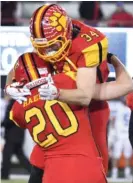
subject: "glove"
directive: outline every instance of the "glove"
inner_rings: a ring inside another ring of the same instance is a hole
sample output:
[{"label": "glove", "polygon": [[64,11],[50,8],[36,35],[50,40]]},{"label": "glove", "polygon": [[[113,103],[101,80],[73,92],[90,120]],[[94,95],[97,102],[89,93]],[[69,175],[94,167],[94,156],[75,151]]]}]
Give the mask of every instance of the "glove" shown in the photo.
[{"label": "glove", "polygon": [[59,95],[59,89],[55,86],[52,78],[50,74],[49,74],[47,78],[47,81],[49,81],[45,84],[40,86],[40,89],[39,87],[38,91],[40,95],[40,98],[43,100],[53,100],[58,99]]},{"label": "glove", "polygon": [[30,90],[26,88],[21,88],[23,87],[23,83],[18,82],[14,82],[16,83],[13,83],[9,85],[7,85],[5,89],[5,93],[11,98],[15,100],[19,103],[22,104],[23,101],[27,101],[26,95],[27,97],[27,95],[31,95],[31,94]]}]

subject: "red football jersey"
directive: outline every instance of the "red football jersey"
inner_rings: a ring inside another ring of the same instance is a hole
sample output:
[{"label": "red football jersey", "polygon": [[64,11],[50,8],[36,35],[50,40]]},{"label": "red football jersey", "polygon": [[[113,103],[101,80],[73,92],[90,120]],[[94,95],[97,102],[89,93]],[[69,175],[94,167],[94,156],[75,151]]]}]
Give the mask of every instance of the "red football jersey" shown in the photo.
[{"label": "red football jersey", "polygon": [[[39,99],[39,95],[36,88],[32,90],[32,96],[29,96],[27,101],[21,105],[17,102],[14,104],[10,113],[10,118],[19,126],[23,128],[27,128],[32,136],[33,140],[43,148],[45,149],[45,155],[47,156],[51,155],[66,154],[79,154],[88,155],[93,158],[98,156],[96,147],[92,136],[91,129],[88,117],[88,112],[86,107],[71,105],[55,100],[49,101],[43,101]],[[69,89],[76,88],[76,84],[74,80],[71,80],[72,74],[74,78],[75,73],[70,73],[66,75],[65,73],[55,75],[53,78],[56,85],[60,88],[65,89]],[[68,76],[71,75],[71,77]]]},{"label": "red football jersey", "polygon": [[106,37],[106,36],[96,29],[92,27],[86,25],[78,21],[74,20],[73,19],[73,24],[80,28],[80,31],[78,35],[72,42],[72,46],[70,50],[69,54],[65,61],[61,62],[54,63],[53,67],[57,73],[72,71],[77,71],[78,68],[83,67],[88,67],[92,66],[99,65],[97,68],[97,82],[99,83],[106,81],[108,77],[109,72],[108,65],[106,61],[108,46],[108,41]]},{"label": "red football jersey", "polygon": [[83,67],[89,67],[99,65],[97,72],[98,78],[97,77],[97,82],[101,82],[105,81],[105,77],[107,80],[108,72],[108,67],[106,61],[105,61],[107,57],[108,43],[107,37],[102,33],[96,29],[90,26],[88,26],[78,21],[74,20],[73,19],[73,24],[78,27],[80,28],[80,30],[77,36],[77,37],[72,40],[72,45],[68,56],[63,62],[59,62],[55,63],[54,64],[53,66],[57,73],[72,71],[77,71],[78,68]]},{"label": "red football jersey", "polygon": [[128,107],[132,110],[133,110],[133,93],[131,93],[127,95],[126,99],[126,103]]}]

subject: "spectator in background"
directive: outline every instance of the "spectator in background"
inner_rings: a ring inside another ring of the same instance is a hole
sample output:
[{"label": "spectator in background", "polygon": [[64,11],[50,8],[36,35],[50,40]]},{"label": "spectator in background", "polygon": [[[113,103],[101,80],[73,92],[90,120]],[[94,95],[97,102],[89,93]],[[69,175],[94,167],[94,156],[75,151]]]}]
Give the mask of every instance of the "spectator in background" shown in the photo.
[{"label": "spectator in background", "polygon": [[17,2],[15,1],[2,1],[1,4],[1,25],[4,26],[15,26],[16,24],[15,12],[17,7]]},{"label": "spectator in background", "polygon": [[95,1],[82,1],[80,4],[79,10],[80,16],[85,22],[86,23],[90,25],[95,26],[97,25],[99,21],[103,19],[103,14],[99,4],[99,2]]},{"label": "spectator in background", "polygon": [[112,15],[109,20],[109,22],[108,26],[115,27],[133,27],[133,15],[126,11],[124,7],[124,3],[122,2],[116,2],[116,9],[114,13]]},{"label": "spectator in background", "polygon": [[22,15],[22,2],[12,1],[2,1],[1,4],[1,25],[4,26],[15,26],[19,24],[20,26],[21,24],[20,19]]},{"label": "spectator in background", "polygon": [[120,101],[117,105],[117,110],[115,113],[116,118],[115,123],[115,140],[113,145],[112,158],[112,178],[117,178],[118,176],[118,162],[123,152],[123,154],[125,158],[125,165],[124,174],[125,178],[129,178],[131,177],[130,160],[133,152],[129,141],[128,134],[129,124],[130,110],[126,105],[126,103],[125,98],[120,98]]},{"label": "spectator in background", "polygon": [[4,148],[2,153],[3,159],[2,157],[1,174],[1,179],[9,179],[10,170],[11,166],[11,160],[10,160],[12,155],[15,154],[18,158],[20,162],[28,171],[30,174],[31,167],[29,162],[25,155],[24,156],[23,150],[24,134],[24,130],[18,127],[10,120],[9,119],[9,112],[14,102],[12,99],[9,103],[9,105],[7,107],[6,114],[1,126],[5,128],[5,143]]}]

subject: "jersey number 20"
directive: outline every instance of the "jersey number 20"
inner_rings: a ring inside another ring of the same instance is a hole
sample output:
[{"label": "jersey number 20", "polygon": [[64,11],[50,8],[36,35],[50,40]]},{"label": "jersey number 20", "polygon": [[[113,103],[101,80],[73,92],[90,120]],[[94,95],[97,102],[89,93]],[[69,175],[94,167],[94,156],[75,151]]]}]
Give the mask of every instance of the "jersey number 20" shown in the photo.
[{"label": "jersey number 20", "polygon": [[[53,101],[47,101],[44,106],[44,110],[47,114],[54,128],[58,135],[66,137],[76,132],[77,132],[78,128],[78,123],[76,118],[70,107],[66,104],[55,100]],[[41,132],[45,130],[46,126],[46,121],[44,117],[44,115],[41,109],[37,107],[32,107],[32,108],[26,111],[25,115],[25,119],[27,123],[29,123],[31,122],[31,118],[35,116],[37,117],[39,123],[35,126],[33,127],[33,131],[32,133],[34,141],[38,144],[43,147],[47,147],[52,145],[56,143],[57,141],[57,140],[53,134],[51,133],[48,135],[47,135],[46,139],[42,142],[39,141],[38,136]],[[66,116],[69,120],[70,122],[70,126],[64,129],[60,124],[59,120],[60,116],[58,116],[58,120],[55,113],[57,112],[55,111],[53,111],[52,106],[55,105],[59,105],[60,109],[61,107],[62,112],[64,112]]]}]

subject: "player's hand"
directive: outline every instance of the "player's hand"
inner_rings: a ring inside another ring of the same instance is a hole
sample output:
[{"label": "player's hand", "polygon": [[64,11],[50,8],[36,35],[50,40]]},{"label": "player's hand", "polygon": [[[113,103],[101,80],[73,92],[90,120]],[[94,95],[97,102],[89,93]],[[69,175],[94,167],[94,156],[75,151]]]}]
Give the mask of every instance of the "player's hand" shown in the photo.
[{"label": "player's hand", "polygon": [[19,103],[22,104],[23,101],[27,101],[27,100],[26,96],[31,95],[31,93],[29,89],[25,88],[23,88],[23,83],[17,82],[15,82],[11,84],[6,86],[5,89],[5,93],[11,98],[15,100]]},{"label": "player's hand", "polygon": [[40,86],[40,89],[39,87],[38,91],[40,95],[40,98],[43,100],[51,100],[58,99],[59,95],[59,89],[55,86],[52,78],[50,74],[49,74],[47,78],[47,81],[49,81],[45,84]]}]

